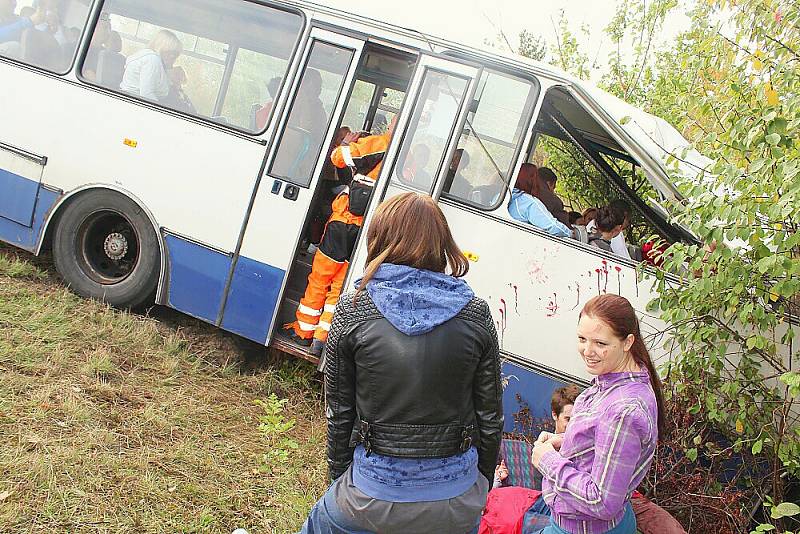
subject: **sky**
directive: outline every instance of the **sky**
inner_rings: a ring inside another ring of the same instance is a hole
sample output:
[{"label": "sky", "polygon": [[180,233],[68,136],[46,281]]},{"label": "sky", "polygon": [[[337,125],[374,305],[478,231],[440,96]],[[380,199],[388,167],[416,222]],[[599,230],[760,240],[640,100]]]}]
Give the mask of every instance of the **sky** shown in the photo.
[{"label": "sky", "polygon": [[[549,45],[556,42],[555,26],[563,8],[572,33],[578,33],[581,25],[586,24],[591,32],[588,41],[581,37],[581,44],[598,55],[600,66],[606,65],[605,59],[611,50],[608,38],[603,32],[616,10],[617,0],[551,0],[547,1],[503,0],[399,0],[384,3],[379,0],[314,0],[319,3],[397,25],[415,29],[436,36],[478,47],[483,47],[485,39],[493,40],[501,28],[515,48],[520,30],[526,29],[534,34],[543,36]],[[681,14],[685,10],[679,7],[673,15],[669,16],[659,37],[661,43],[667,43],[689,26],[688,18]]]}]

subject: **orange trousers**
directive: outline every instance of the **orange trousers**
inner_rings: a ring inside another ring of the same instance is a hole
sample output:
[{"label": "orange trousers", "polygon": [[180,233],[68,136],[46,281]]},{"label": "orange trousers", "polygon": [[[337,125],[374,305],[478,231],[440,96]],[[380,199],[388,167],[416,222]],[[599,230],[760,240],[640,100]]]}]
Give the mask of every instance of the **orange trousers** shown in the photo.
[{"label": "orange trousers", "polygon": [[326,343],[332,320],[334,311],[340,295],[349,266],[349,262],[364,216],[355,216],[348,211],[349,201],[348,194],[342,193],[332,203],[333,213],[326,224],[321,242],[314,256],[306,290],[296,312],[296,321],[291,325],[297,335],[305,340],[313,338]]}]

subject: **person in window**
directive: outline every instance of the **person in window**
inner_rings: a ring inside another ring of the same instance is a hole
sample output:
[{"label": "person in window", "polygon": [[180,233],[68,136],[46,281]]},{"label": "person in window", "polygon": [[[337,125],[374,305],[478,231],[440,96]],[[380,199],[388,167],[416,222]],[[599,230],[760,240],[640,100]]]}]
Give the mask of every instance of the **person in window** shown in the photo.
[{"label": "person in window", "polygon": [[[16,0],[0,0],[0,54],[13,57],[19,57],[21,54],[21,48],[20,41],[24,32],[37,26],[45,22],[46,16],[46,12],[42,9],[37,9],[28,16],[18,16],[15,14],[16,4]],[[31,12],[26,10],[26,14]]]},{"label": "person in window", "polygon": [[552,235],[560,237],[572,237],[573,233],[571,229],[556,219],[547,209],[538,196],[540,184],[536,174],[536,166],[525,162],[521,167],[508,206],[509,213],[515,220],[533,225]]},{"label": "person in window", "polygon": [[472,191],[472,184],[464,177],[463,172],[470,166],[470,155],[463,148],[459,148],[455,152],[448,168],[444,183],[443,190],[448,193],[459,198],[469,199]]},{"label": "person in window", "polygon": [[328,431],[327,458],[332,485],[312,509],[300,534],[365,533],[400,534],[464,534],[476,532],[495,466],[503,427],[502,392],[497,334],[488,305],[462,280],[470,265],[452,238],[446,219],[437,204],[427,195],[411,192],[395,196],[380,205],[369,229],[366,272],[356,291],[344,294],[337,307],[324,362]]},{"label": "person in window", "polygon": [[470,200],[476,203],[487,207],[492,206],[496,206],[505,195],[508,186],[502,176],[498,173],[493,173],[490,183],[481,185],[474,187],[470,195]]},{"label": "person in window", "polygon": [[262,105],[256,112],[255,117],[255,130],[260,131],[264,129],[270,116],[273,105],[282,81],[281,76],[276,76],[269,80],[266,86],[270,100]]},{"label": "person in window", "polygon": [[97,23],[95,30],[92,36],[89,49],[86,54],[83,64],[82,73],[89,81],[98,81],[97,76],[98,61],[101,53],[107,49],[112,31],[110,22],[102,17]]},{"label": "person in window", "polygon": [[[617,214],[623,217],[622,227],[609,241],[610,248],[606,249],[625,259],[632,260],[627,245],[624,234],[624,230],[630,225],[631,217],[631,211],[629,205],[622,200],[617,199],[608,204],[608,208]],[[596,215],[594,219],[586,224],[588,232],[592,233],[596,231]]]},{"label": "person in window", "polygon": [[587,372],[595,377],[590,387],[580,394],[575,402],[571,421],[564,435],[542,432],[534,446],[531,462],[543,475],[543,498],[551,510],[550,525],[534,532],[541,534],[635,534],[636,522],[629,497],[644,478],[653,460],[658,440],[664,436],[666,426],[661,382],[643,340],[635,310],[627,299],[618,295],[605,294],[590,299],[581,311],[577,331],[578,352],[585,363]]},{"label": "person in window", "polygon": [[430,150],[427,145],[419,143],[413,146],[404,160],[400,176],[400,181],[405,184],[424,190],[429,190],[432,183],[431,175],[425,169],[430,159]]},{"label": "person in window", "polygon": [[[612,204],[604,207],[598,208],[592,221],[587,225],[587,229],[590,233],[588,240],[589,244],[607,251],[616,253],[612,247],[612,243],[615,238],[621,234],[628,220],[626,212],[620,209],[619,205]],[[630,259],[626,246],[625,250],[627,259]]]},{"label": "person in window", "polygon": [[159,30],[145,48],[133,54],[127,58],[122,81],[119,86],[122,90],[152,101],[159,101],[167,98],[170,91],[170,85],[168,71],[182,52],[182,44],[175,34],[168,30]]},{"label": "person in window", "polygon": [[539,192],[537,196],[555,218],[564,224],[569,224],[569,215],[564,209],[564,202],[555,194],[555,190],[557,183],[557,175],[549,168],[540,166],[537,170],[537,175],[539,182]]},{"label": "person in window", "polygon": [[184,92],[183,87],[188,79],[183,67],[175,66],[168,70],[168,74],[170,81],[170,92],[166,99],[166,104],[175,109],[196,115],[196,110],[188,95]]}]

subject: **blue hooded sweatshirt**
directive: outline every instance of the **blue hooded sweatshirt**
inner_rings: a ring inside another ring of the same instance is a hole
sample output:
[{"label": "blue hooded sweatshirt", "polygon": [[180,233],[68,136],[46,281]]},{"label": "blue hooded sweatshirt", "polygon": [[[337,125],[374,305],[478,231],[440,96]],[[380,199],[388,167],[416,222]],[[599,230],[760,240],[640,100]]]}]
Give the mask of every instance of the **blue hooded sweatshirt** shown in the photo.
[{"label": "blue hooded sweatshirt", "polygon": [[366,290],[381,313],[393,326],[406,335],[415,336],[429,332],[458,314],[474,297],[474,293],[463,279],[440,273],[393,264],[382,264],[367,284]]},{"label": "blue hooded sweatshirt", "polygon": [[[361,444],[355,449],[352,472],[354,485],[367,495],[376,499],[397,502],[435,501],[453,498],[466,492],[477,480],[478,472],[477,466],[478,458],[476,447],[472,447],[466,452],[446,458],[402,458],[385,456],[375,453],[368,455]],[[381,313],[398,331],[410,336],[423,335],[456,316],[474,298],[474,292],[463,280],[445,274],[393,264],[382,264],[367,284],[366,290]]]}]

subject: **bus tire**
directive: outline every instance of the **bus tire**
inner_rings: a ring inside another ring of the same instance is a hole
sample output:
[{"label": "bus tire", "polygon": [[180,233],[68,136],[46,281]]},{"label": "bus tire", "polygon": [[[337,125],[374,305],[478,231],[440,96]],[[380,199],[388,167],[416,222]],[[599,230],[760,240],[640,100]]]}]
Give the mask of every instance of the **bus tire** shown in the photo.
[{"label": "bus tire", "polygon": [[100,300],[118,308],[139,308],[152,304],[159,280],[161,259],[158,236],[148,216],[140,206],[128,197],[110,190],[96,190],[81,194],[69,203],[59,218],[53,241],[53,255],[56,268],[69,288],[78,295]]}]

